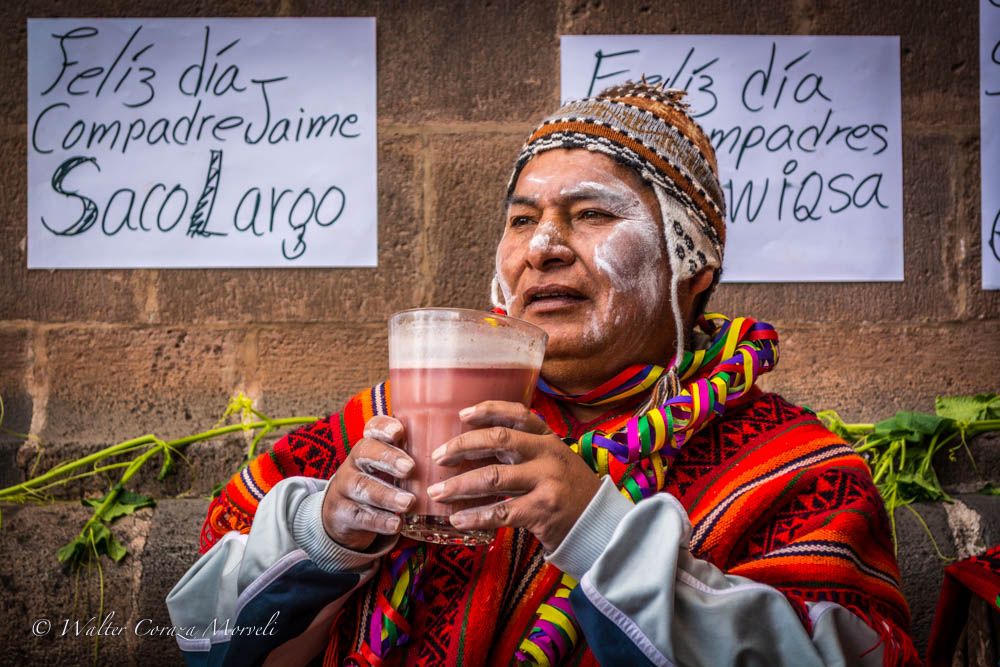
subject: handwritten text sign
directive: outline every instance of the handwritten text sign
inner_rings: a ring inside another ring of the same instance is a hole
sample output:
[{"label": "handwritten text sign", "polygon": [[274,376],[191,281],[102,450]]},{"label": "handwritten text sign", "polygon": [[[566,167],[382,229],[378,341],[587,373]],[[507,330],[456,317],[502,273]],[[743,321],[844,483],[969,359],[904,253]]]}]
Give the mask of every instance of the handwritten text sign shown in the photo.
[{"label": "handwritten text sign", "polygon": [[901,125],[898,37],[700,36],[613,36],[563,36],[562,41],[562,98],[566,100],[595,95],[607,86],[641,78],[688,90],[688,102],[716,148],[727,207],[727,246],[723,281],[886,281],[903,279]]},{"label": "handwritten text sign", "polygon": [[375,23],[373,18],[311,19],[33,19],[28,21],[28,268],[375,266],[377,242]]},{"label": "handwritten text sign", "polygon": [[980,23],[981,81],[981,104],[980,108],[982,167],[982,289],[1000,289],[1000,0],[981,0]]}]

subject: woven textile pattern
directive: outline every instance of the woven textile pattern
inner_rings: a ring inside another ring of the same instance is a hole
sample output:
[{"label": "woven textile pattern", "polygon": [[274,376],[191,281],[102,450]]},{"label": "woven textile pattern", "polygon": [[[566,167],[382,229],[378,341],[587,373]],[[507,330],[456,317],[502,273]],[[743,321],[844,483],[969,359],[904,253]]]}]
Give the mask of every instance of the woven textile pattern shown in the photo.
[{"label": "woven textile pattern", "polygon": [[[805,601],[827,600],[841,604],[868,622],[884,638],[886,664],[916,664],[916,653],[908,636],[908,608],[898,589],[898,577],[885,512],[863,460],[805,410],[775,395],[752,391],[721,420],[697,435],[681,450],[669,472],[666,489],[687,508],[693,525],[691,552],[726,571],[775,586],[786,594],[808,628]],[[529,633],[536,609],[559,588],[561,572],[543,562],[540,544],[523,531],[503,529],[489,550],[428,546],[423,575],[423,599],[412,622],[413,640],[392,656],[391,665],[509,665],[521,641]],[[202,535],[203,552],[229,530],[248,532],[259,497],[286,475],[327,476],[346,458],[350,443],[360,438],[366,419],[389,408],[389,387],[381,385],[352,397],[343,411],[288,435],[250,465],[248,473],[235,475],[210,507]],[[344,611],[333,626],[326,664],[338,664],[361,643],[357,628],[367,628],[371,587],[356,594],[357,605]],[[560,436],[574,435],[557,403],[538,392],[534,406]],[[564,664],[596,665],[583,640]]]}]

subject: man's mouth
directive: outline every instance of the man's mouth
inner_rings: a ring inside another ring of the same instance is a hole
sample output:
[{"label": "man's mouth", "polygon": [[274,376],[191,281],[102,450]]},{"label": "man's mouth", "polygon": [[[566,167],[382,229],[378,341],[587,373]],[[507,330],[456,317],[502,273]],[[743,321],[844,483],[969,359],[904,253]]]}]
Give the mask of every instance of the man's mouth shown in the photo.
[{"label": "man's mouth", "polygon": [[572,307],[583,301],[587,300],[587,297],[577,290],[568,286],[555,284],[550,284],[529,288],[524,295],[525,308],[537,312],[544,312]]}]

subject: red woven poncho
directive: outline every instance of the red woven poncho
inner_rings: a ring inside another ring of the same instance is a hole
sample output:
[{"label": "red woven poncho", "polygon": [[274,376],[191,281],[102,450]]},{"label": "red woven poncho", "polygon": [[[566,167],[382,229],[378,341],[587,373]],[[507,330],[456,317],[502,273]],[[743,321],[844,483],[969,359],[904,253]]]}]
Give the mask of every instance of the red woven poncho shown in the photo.
[{"label": "red woven poncho", "polygon": [[[805,601],[830,601],[842,605],[866,621],[884,639],[886,665],[920,664],[908,634],[909,611],[899,588],[899,578],[886,512],[864,461],[805,409],[794,406],[777,395],[751,390],[738,404],[687,443],[669,470],[666,490],[686,507],[692,524],[691,553],[725,571],[774,586],[786,595],[808,627]],[[413,640],[390,661],[410,665],[507,665],[530,627],[536,611],[559,584],[560,572],[545,562],[539,543],[525,530],[501,529],[491,547],[481,549],[428,545],[421,586],[423,598],[411,623]],[[349,400],[342,411],[288,435],[229,481],[220,496],[212,502],[200,539],[203,553],[228,531],[248,532],[260,498],[282,478],[299,475],[328,479],[347,456],[350,444],[361,438],[364,425],[374,414],[388,412],[390,396],[388,383],[363,391]],[[325,664],[337,665],[356,648],[362,628],[366,629],[378,576],[338,616],[331,629]],[[628,415],[585,425],[577,423],[551,399],[537,393],[533,406],[557,434],[576,436],[589,429],[615,430]],[[597,664],[583,641],[568,664]]]}]

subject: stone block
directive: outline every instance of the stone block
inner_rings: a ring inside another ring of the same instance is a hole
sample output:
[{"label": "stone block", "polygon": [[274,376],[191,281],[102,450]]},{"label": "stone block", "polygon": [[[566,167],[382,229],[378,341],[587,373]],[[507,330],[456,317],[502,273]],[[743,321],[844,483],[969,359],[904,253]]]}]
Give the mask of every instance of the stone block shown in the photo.
[{"label": "stone block", "polygon": [[498,0],[482,3],[449,1],[421,4],[419,10],[407,3],[382,3],[377,14],[378,31],[379,119],[400,123],[440,121],[535,122],[558,104],[558,57],[557,6],[555,2],[537,3],[520,0]]},{"label": "stone block", "polygon": [[[206,505],[216,485],[227,482],[239,469],[247,452],[249,436],[235,433],[228,436],[191,444],[183,450],[183,457],[175,457],[174,471],[163,480],[156,479],[160,466],[160,461],[155,461],[136,478],[135,488],[139,491],[158,497],[200,498]],[[258,446],[257,453],[262,453],[270,447],[278,435],[263,440]]]},{"label": "stone block", "polygon": [[[558,103],[558,41],[556,25],[557,2],[531,3],[524,0],[505,0],[476,3],[454,0],[416,5],[405,3],[378,3],[367,0],[328,2],[320,0],[292,0],[281,5],[292,16],[376,16],[377,27],[378,108],[380,121],[395,123],[416,123],[446,121],[521,121],[538,119],[550,106]],[[239,13],[242,5],[236,0],[225,3]]]},{"label": "stone block", "polygon": [[[230,17],[271,17],[288,15],[288,2],[280,0],[255,0],[251,2],[236,0],[219,0],[208,6],[193,1],[191,13],[183,14],[171,14],[181,16]],[[146,5],[150,14],[164,14],[164,5],[146,1]]]},{"label": "stone block", "polygon": [[[133,475],[126,485],[128,490],[158,498],[172,497],[209,499],[217,485],[227,482],[238,471],[246,456],[253,433],[235,432],[225,436],[190,444],[181,448],[173,457],[173,469],[162,481],[158,476],[164,461],[160,455],[153,456]],[[37,448],[29,443],[11,455],[17,459],[13,469],[17,477],[14,483],[46,473],[58,465],[96,453],[104,445],[86,445],[70,442],[42,449],[40,456]],[[46,494],[55,499],[64,500],[78,500],[84,498],[100,498],[113,485],[120,482],[124,466],[46,489]],[[276,441],[296,427],[286,427],[267,436],[259,442],[256,451],[258,455],[270,449]],[[136,459],[143,452],[136,452],[105,459],[97,465],[105,467],[119,462],[125,464]],[[191,427],[189,435],[208,429],[212,424]],[[64,477],[87,472],[88,468],[83,467]],[[238,418],[234,417],[228,423],[238,423]]]},{"label": "stone block", "polygon": [[[897,558],[899,562],[903,593],[909,603],[911,614],[911,634],[918,652],[923,654],[926,648],[938,594],[943,578],[943,569],[946,564],[937,554],[934,546],[917,517],[908,509],[902,508],[895,511],[898,546]],[[918,503],[913,506],[927,526],[942,553],[949,555],[954,553],[950,531],[944,511],[940,504]]]},{"label": "stone block", "polygon": [[[0,449],[0,455],[11,459],[10,484],[43,473],[58,464],[84,457],[114,444],[150,433],[169,441],[212,429],[220,420],[230,397],[239,389],[254,395],[256,364],[256,336],[250,343],[253,347],[240,354],[226,346],[239,347],[243,335],[227,331],[204,331],[196,333],[158,329],[98,330],[61,329],[49,332],[48,372],[51,378],[48,419],[42,431],[41,447],[34,440],[18,448]],[[159,497],[166,495],[208,495],[215,485],[228,479],[241,463],[253,434],[239,431],[188,446],[175,457],[174,472],[162,481],[156,478],[163,460],[156,455],[128,482],[129,489]],[[119,468],[47,491],[57,498],[93,497],[102,494],[112,484],[118,481],[123,470]],[[261,452],[286,432],[288,428],[265,437],[257,448]],[[134,459],[140,450],[101,462],[101,467]],[[226,424],[239,424],[239,415],[230,417]],[[80,357],[89,358],[92,363],[78,364]],[[363,385],[358,381],[349,391],[357,391]],[[291,416],[269,410],[274,417]]]},{"label": "stone block", "polygon": [[[954,525],[948,516],[948,506],[942,503],[916,503],[912,507],[919,514],[920,520],[906,507],[896,511],[898,546],[898,556],[904,593],[910,605],[912,620],[912,633],[918,652],[925,653],[943,577],[943,569],[949,563],[942,560],[937,551],[949,558],[961,557],[956,548],[958,539],[965,543],[977,542],[980,549],[1000,543],[1000,498],[975,494],[962,494],[954,497],[974,512],[973,523],[979,534],[975,540],[963,532],[970,527]],[[933,534],[933,543],[927,533]],[[921,523],[921,518],[926,524],[926,529]]]},{"label": "stone block", "polygon": [[422,206],[421,161],[419,140],[413,137],[383,136],[379,140],[378,268],[175,270],[159,272],[156,283],[159,317],[161,322],[234,322],[330,321],[353,322],[387,318],[393,311],[415,306],[422,278],[419,273],[421,264]]},{"label": "stone block", "polygon": [[17,452],[25,438],[20,434],[29,434],[34,406],[28,383],[32,363],[31,348],[31,334],[27,328],[15,327],[2,327],[0,331],[0,395],[3,416],[0,420],[0,489],[21,482],[21,477],[17,464]]},{"label": "stone block", "polygon": [[980,547],[988,548],[995,545],[1000,544],[1000,496],[996,496],[974,493],[966,493],[955,496],[978,515],[978,523],[981,530],[981,539],[979,543]]},{"label": "stone block", "polygon": [[[148,619],[142,628],[171,626],[165,602],[167,594],[197,559],[200,530],[207,511],[208,502],[200,499],[186,500],[166,500],[159,503],[155,511],[146,546],[137,598],[137,619]],[[147,636],[137,637],[133,655],[135,662],[146,667],[178,665],[182,661],[181,654],[174,637],[166,636]]]},{"label": "stone block", "polygon": [[[939,480],[946,490],[962,493],[972,493],[978,491],[988,484],[1000,487],[1000,433],[993,432],[967,439],[968,451],[960,447],[953,452],[954,459],[944,454],[937,458],[935,465]],[[970,460],[970,454],[975,465]]]},{"label": "stone block", "polygon": [[802,24],[801,5],[788,0],[766,5],[728,3],[723,0],[683,4],[650,2],[646,0],[561,0],[560,34],[787,34],[796,32]]},{"label": "stone block", "polygon": [[[3,416],[0,422],[0,427],[9,431],[26,433],[30,430],[33,404],[28,384],[32,364],[31,333],[28,328],[17,326],[0,326],[0,388],[0,396],[3,402]],[[0,431],[0,442],[8,441],[16,436]]]},{"label": "stone block", "polygon": [[[4,643],[4,664],[91,664],[95,644],[94,637],[84,634],[89,626],[94,633],[105,622],[98,641],[98,664],[130,664],[135,638],[131,628],[136,616],[136,597],[142,566],[142,558],[152,510],[144,509],[115,523],[112,530],[130,552],[119,565],[102,556],[100,574],[94,566],[68,574],[57,560],[57,550],[75,537],[91,513],[78,503],[56,503],[45,506],[3,507],[3,530],[0,534],[0,614],[6,621],[0,625],[0,642]],[[45,629],[43,618],[51,624],[44,636],[35,636],[31,628]],[[102,609],[101,575],[103,579],[103,614]]]},{"label": "stone block", "polygon": [[903,199],[904,209],[903,247],[904,259],[904,282],[721,284],[712,298],[708,308],[729,314],[746,314],[765,321],[782,320],[790,322],[837,322],[928,321],[954,319],[959,312],[957,274],[947,268],[944,248],[953,238],[952,226],[958,215],[954,205],[956,195],[955,182],[958,172],[953,154],[959,147],[952,138],[945,136],[904,137]]},{"label": "stone block", "polygon": [[273,418],[306,415],[321,417],[340,410],[346,400],[356,393],[386,378],[388,373],[387,328],[383,322],[369,324],[267,327],[259,333],[257,363],[254,382],[259,392],[259,409]]},{"label": "stone block", "polygon": [[847,422],[868,422],[893,416],[899,410],[933,411],[935,397],[939,395],[965,395],[997,390],[996,379],[1000,374],[1000,358],[984,355],[982,349],[968,342],[984,340],[996,326],[990,322],[973,322],[931,325],[852,325],[822,326],[775,322],[781,341],[781,359],[775,371],[763,378],[764,386],[783,395],[791,401],[817,409],[836,409]]},{"label": "stone block", "polygon": [[490,282],[494,273],[496,247],[504,228],[503,200],[514,161],[526,135],[502,135],[437,137],[431,142],[430,153],[432,186],[436,194],[433,209],[434,225],[428,230],[429,250],[428,264],[433,286],[429,305],[475,308],[489,307]]},{"label": "stone block", "polygon": [[874,5],[858,0],[850,0],[842,2],[816,2],[809,31],[816,34],[851,35],[900,35],[901,77],[905,119],[948,125],[978,123],[977,95],[971,91],[978,91],[978,4],[970,0],[944,4],[930,0],[907,3],[881,3]]},{"label": "stone block", "polygon": [[45,337],[48,359],[49,393],[46,426],[40,435],[45,446],[71,443],[108,445],[148,433],[167,439],[183,436],[215,423],[223,413],[240,380],[239,349],[244,334],[234,330],[75,327],[50,330]]}]

